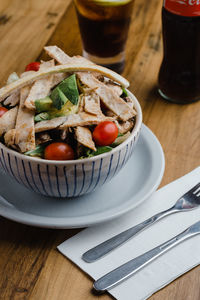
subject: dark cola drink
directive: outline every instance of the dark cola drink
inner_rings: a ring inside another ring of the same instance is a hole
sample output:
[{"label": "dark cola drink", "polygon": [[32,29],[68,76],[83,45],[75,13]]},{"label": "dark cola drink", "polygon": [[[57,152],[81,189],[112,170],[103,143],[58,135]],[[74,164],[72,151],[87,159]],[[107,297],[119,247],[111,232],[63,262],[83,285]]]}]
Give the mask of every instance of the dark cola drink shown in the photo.
[{"label": "dark cola drink", "polygon": [[74,0],[77,13],[83,46],[83,56],[98,64],[104,65],[120,73],[121,73],[124,67],[125,57],[125,46],[128,34],[128,31],[131,18],[132,8],[134,0]]},{"label": "dark cola drink", "polygon": [[162,12],[163,39],[164,51],[164,55],[159,74],[159,92],[163,98],[176,103],[190,103],[200,99],[200,0],[165,0],[163,5]]}]

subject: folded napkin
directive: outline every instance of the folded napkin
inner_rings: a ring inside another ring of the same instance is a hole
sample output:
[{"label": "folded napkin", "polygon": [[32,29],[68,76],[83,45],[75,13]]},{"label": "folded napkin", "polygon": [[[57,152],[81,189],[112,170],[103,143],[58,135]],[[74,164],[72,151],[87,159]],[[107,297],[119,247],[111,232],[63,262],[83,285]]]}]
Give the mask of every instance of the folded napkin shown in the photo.
[{"label": "folded napkin", "polygon": [[[163,219],[142,232],[130,240],[126,243],[98,261],[93,263],[86,263],[81,258],[82,254],[89,249],[118,233],[145,220],[155,214],[172,206],[178,198],[200,181],[200,166],[190,173],[179,179],[171,183],[157,191],[141,205],[127,214],[119,218],[103,224],[86,229],[58,246],[58,250],[76,264],[94,279],[96,280],[108,272],[128,261],[155,247],[176,235],[200,219],[200,208],[191,211],[174,214]],[[181,275],[194,267],[200,263],[200,234],[173,248],[145,267],[133,276],[112,289],[108,292],[118,300],[141,300],[146,299],[154,293]]]}]

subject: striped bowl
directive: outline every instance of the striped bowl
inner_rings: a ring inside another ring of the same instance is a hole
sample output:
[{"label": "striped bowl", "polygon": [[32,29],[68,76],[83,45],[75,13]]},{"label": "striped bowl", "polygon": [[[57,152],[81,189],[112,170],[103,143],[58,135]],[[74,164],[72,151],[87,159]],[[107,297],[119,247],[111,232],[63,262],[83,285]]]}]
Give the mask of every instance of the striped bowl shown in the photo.
[{"label": "striped bowl", "polygon": [[139,103],[133,94],[129,92],[129,96],[134,100],[137,113],[136,122],[135,126],[131,134],[127,140],[109,152],[90,158],[80,160],[62,161],[52,161],[26,156],[8,148],[0,142],[0,167],[4,169],[6,173],[13,177],[21,184],[22,184],[29,189],[46,196],[57,197],[73,197],[92,192],[97,188],[101,186],[113,178],[125,165],[129,159],[138,140],[142,122],[142,111]]}]

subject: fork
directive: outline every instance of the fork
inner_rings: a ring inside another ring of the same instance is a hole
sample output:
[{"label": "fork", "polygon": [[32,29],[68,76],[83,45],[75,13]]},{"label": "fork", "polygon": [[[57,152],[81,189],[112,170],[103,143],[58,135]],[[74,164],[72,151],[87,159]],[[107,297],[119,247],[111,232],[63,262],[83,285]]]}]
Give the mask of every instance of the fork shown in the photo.
[{"label": "fork", "polygon": [[186,211],[194,209],[200,206],[200,182],[178,199],[174,206],[170,208],[155,215],[141,223],[122,232],[109,239],[89,250],[82,255],[82,259],[86,262],[90,263],[96,261],[127,241],[128,240],[151,225],[163,218],[171,214],[176,213],[182,211]]}]

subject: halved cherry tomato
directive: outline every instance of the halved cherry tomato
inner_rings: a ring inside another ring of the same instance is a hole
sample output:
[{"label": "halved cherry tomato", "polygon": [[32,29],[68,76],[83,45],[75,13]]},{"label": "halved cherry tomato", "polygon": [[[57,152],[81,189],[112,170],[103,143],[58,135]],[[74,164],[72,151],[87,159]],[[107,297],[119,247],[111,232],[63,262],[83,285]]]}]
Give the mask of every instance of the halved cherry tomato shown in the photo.
[{"label": "halved cherry tomato", "polygon": [[103,121],[97,125],[93,132],[93,138],[95,142],[98,146],[107,146],[113,143],[117,137],[118,135],[118,129],[116,125],[116,124],[111,121]]},{"label": "halved cherry tomato", "polygon": [[1,118],[4,114],[5,113],[9,110],[8,109],[4,107],[0,107],[0,116]]},{"label": "halved cherry tomato", "polygon": [[48,160],[73,160],[74,158],[74,151],[71,146],[65,143],[61,142],[56,142],[49,145],[45,148],[44,154],[44,158]]},{"label": "halved cherry tomato", "polygon": [[40,67],[40,62],[32,62],[26,66],[25,71],[38,71]]}]

